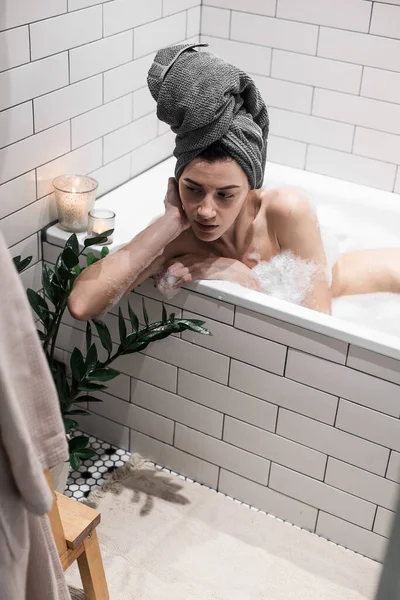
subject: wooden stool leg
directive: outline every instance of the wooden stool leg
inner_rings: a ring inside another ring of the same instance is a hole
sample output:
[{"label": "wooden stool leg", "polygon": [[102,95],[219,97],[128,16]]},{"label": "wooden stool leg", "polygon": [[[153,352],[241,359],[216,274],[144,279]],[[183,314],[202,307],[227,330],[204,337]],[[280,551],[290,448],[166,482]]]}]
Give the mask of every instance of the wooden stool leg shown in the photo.
[{"label": "wooden stool leg", "polygon": [[84,552],[77,559],[86,600],[109,600],[108,588],[106,579],[99,545],[95,528],[90,535],[84,539]]}]

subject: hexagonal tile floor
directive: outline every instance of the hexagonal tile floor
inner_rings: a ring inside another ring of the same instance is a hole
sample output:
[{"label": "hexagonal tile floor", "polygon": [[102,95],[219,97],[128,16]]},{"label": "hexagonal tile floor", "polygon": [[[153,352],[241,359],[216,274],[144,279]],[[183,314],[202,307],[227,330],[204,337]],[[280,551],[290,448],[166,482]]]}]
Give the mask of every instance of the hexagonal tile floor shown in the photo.
[{"label": "hexagonal tile floor", "polygon": [[[89,446],[95,450],[99,454],[91,459],[84,461],[78,471],[70,472],[65,493],[66,496],[71,497],[77,500],[81,500],[89,495],[92,490],[104,482],[104,476],[124,464],[130,458],[131,454],[125,450],[119,449],[106,442],[92,436],[89,436]],[[82,435],[82,431],[75,431],[73,436]]]}]

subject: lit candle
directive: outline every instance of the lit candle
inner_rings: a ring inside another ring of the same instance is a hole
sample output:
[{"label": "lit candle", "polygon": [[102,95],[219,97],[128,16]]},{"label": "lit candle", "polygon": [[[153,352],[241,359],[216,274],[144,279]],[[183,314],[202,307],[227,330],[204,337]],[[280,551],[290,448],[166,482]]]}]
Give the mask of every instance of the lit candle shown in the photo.
[{"label": "lit candle", "polygon": [[[115,214],[113,211],[106,209],[94,209],[89,212],[88,227],[88,237],[95,237],[100,235],[106,231],[114,229],[115,225]],[[113,240],[113,234],[102,244],[111,244]]]},{"label": "lit candle", "polygon": [[78,175],[66,175],[57,177],[53,181],[53,186],[55,191],[57,210],[60,227],[71,232],[82,232],[87,230],[88,222],[88,213],[94,206],[98,182],[94,179],[90,177]]}]

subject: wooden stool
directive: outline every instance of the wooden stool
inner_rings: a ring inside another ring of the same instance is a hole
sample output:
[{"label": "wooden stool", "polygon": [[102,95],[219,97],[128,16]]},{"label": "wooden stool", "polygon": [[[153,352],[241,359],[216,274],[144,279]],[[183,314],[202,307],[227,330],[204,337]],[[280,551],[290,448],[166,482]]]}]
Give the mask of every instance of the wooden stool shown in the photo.
[{"label": "wooden stool", "polygon": [[96,529],[101,519],[100,513],[83,504],[54,491],[50,473],[46,469],[46,477],[54,496],[54,502],[49,517],[53,534],[63,570],[66,571],[75,560],[77,560],[86,600],[109,600],[109,595]]}]

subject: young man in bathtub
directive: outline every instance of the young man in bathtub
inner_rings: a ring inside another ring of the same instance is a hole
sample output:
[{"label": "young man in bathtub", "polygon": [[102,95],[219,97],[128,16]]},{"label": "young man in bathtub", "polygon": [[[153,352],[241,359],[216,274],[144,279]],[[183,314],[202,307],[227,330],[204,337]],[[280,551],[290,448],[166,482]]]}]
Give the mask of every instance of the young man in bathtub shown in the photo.
[{"label": "young man in bathtub", "polygon": [[105,312],[123,296],[148,278],[167,271],[177,289],[184,284],[202,279],[231,281],[251,289],[262,291],[262,284],[252,270],[258,261],[270,261],[273,257],[285,252],[290,253],[312,267],[312,276],[309,288],[301,303],[305,306],[330,315],[332,298],[343,295],[383,292],[400,292],[400,249],[363,250],[340,255],[332,271],[332,277],[328,274],[325,252],[318,222],[310,202],[295,190],[288,188],[270,190],[250,189],[248,178],[238,163],[229,156],[218,141],[186,166],[177,182],[173,177],[169,181],[165,204],[165,214],[120,250],[86,269],[78,278],[69,299],[69,310],[75,318],[84,320],[96,317]]}]

